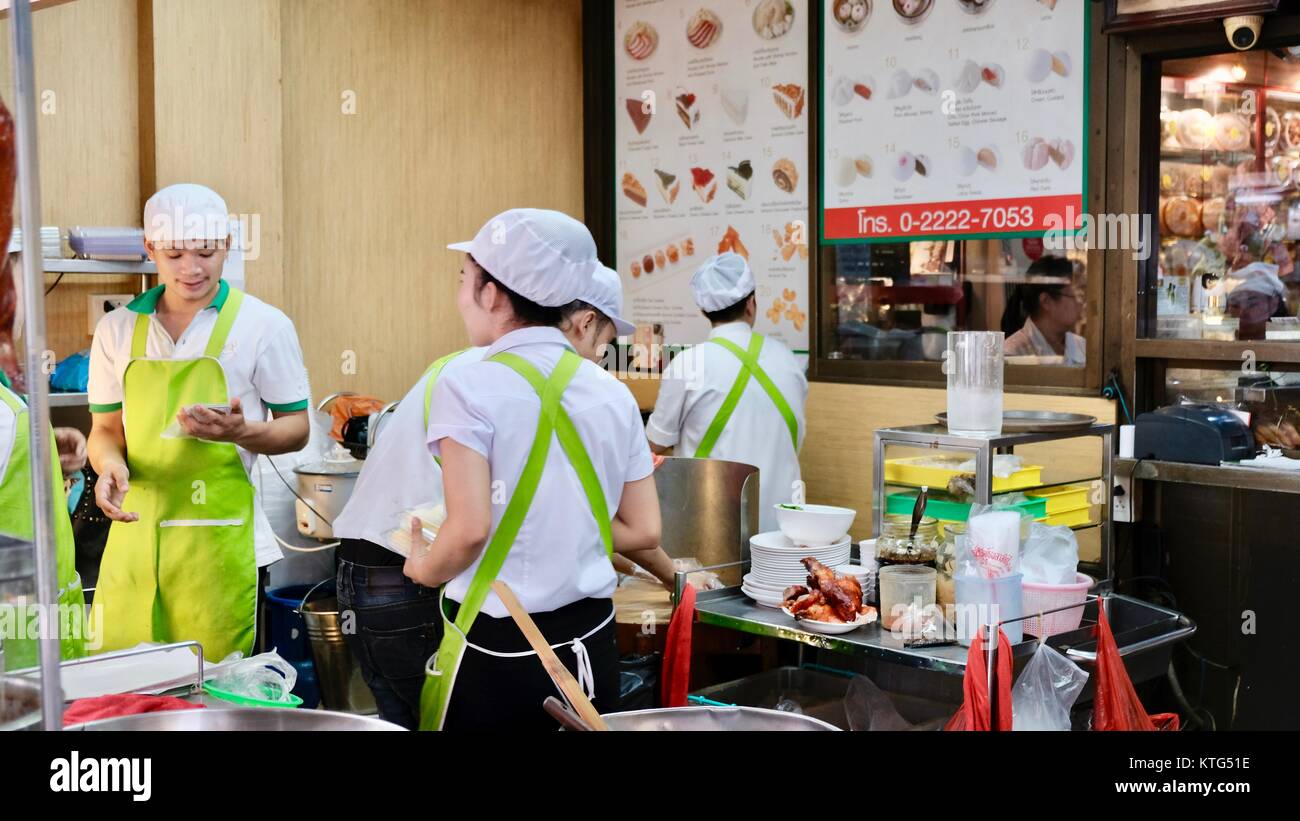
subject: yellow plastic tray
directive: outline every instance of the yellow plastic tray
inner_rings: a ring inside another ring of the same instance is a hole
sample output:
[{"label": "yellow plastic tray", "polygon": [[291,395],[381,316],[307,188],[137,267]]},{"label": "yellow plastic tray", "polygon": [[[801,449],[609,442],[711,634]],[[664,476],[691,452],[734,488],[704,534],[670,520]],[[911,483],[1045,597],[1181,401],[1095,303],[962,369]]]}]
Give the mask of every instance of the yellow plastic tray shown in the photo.
[{"label": "yellow plastic tray", "polygon": [[1088,505],[1075,510],[1063,511],[1048,517],[1044,523],[1050,526],[1077,526],[1092,523],[1092,506]]},{"label": "yellow plastic tray", "polygon": [[[916,463],[934,460],[935,456],[926,456],[885,460],[884,477],[886,482],[918,487],[923,486],[939,489],[944,489],[952,478],[961,474],[955,467],[969,458],[962,456],[951,456],[953,468],[925,466]],[[999,493],[1033,488],[1041,484],[1042,466],[1026,466],[1007,478],[993,477],[992,493]]]},{"label": "yellow plastic tray", "polygon": [[1075,511],[1089,506],[1091,487],[1087,485],[1070,485],[1047,490],[1026,492],[1027,496],[1047,499],[1047,514],[1049,518],[1058,514]]}]

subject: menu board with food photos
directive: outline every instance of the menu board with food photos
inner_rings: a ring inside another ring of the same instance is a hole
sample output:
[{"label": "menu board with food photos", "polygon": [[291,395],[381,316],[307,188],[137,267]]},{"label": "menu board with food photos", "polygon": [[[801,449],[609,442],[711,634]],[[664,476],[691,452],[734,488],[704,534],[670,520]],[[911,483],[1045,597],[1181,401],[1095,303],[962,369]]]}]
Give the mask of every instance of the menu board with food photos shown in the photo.
[{"label": "menu board with food photos", "polygon": [[1084,209],[1087,3],[1082,0],[820,0],[824,17],[824,55],[822,81],[822,204],[824,240],[858,242],[1030,234],[1075,227]]},{"label": "menu board with food photos", "polygon": [[692,344],[706,340],[710,324],[697,307],[690,288],[691,276],[710,255],[731,250],[747,258],[757,281],[758,332],[777,338],[798,352],[808,349],[808,102],[809,0],[617,0],[615,14],[616,264],[624,283],[627,318],[636,323],[662,323],[668,345]]}]

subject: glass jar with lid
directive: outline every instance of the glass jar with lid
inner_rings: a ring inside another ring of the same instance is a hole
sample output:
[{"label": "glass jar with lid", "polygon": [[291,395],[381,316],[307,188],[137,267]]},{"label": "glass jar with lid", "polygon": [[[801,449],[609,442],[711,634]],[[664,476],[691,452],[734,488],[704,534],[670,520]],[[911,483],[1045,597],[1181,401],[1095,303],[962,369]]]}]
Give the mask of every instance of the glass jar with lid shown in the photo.
[{"label": "glass jar with lid", "polygon": [[891,514],[884,517],[880,535],[876,542],[876,556],[878,565],[882,567],[897,564],[934,566],[941,540],[938,529],[938,521],[932,517],[922,517],[914,537],[910,535],[912,520],[911,514]]}]

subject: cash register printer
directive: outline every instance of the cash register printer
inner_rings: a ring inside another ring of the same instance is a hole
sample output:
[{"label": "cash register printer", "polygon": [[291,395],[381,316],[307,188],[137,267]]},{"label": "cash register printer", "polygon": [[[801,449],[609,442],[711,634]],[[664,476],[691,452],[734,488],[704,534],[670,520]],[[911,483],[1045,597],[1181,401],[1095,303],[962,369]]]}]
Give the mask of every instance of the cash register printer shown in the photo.
[{"label": "cash register printer", "polygon": [[1217,465],[1224,461],[1237,461],[1252,458],[1256,452],[1253,434],[1247,424],[1228,410],[1219,406],[1199,404],[1183,404],[1165,407],[1137,416],[1134,438],[1134,457],[1152,460]]}]

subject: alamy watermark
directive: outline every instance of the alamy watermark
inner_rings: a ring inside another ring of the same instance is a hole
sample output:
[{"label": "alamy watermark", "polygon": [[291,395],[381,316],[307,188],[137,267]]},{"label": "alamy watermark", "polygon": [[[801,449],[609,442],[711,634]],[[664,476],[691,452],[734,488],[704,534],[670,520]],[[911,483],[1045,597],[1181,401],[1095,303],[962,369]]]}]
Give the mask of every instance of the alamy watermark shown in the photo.
[{"label": "alamy watermark", "polygon": [[1047,230],[1043,238],[1044,249],[1052,252],[1102,250],[1129,250],[1133,260],[1142,261],[1150,258],[1152,251],[1152,219],[1150,213],[1106,214],[1077,214],[1071,206],[1062,214],[1050,213],[1043,219]]}]

